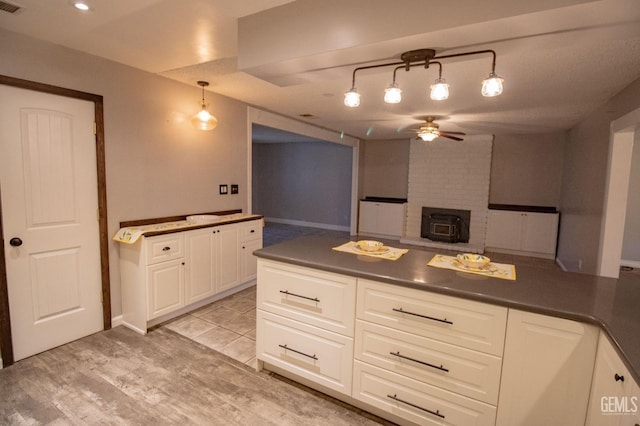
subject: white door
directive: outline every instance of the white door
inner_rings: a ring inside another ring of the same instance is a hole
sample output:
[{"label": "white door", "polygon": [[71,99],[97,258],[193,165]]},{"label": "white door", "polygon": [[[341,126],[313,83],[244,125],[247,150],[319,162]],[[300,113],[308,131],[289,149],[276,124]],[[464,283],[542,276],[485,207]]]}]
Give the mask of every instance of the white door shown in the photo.
[{"label": "white door", "polygon": [[95,135],[93,131],[94,103],[0,85],[0,186],[2,198],[2,214],[14,359],[19,360],[103,329],[102,309]]}]

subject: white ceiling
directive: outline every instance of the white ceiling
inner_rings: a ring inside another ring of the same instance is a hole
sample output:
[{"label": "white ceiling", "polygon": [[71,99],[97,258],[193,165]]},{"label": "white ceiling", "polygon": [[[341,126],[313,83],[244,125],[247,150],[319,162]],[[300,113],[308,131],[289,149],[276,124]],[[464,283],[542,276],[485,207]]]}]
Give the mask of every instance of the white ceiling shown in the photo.
[{"label": "white ceiling", "polygon": [[[195,86],[197,80],[209,80],[208,90],[315,125],[365,139],[410,137],[414,128],[428,115],[440,117],[441,129],[475,134],[540,133],[568,129],[640,76],[640,0],[482,0],[461,0],[439,3],[423,0],[182,0],[86,0],[93,10],[84,14],[72,8],[70,0],[2,0],[24,7],[14,15],[0,10],[0,27],[113,60]],[[391,81],[393,67],[359,72],[355,83],[362,96],[362,105],[354,110],[343,106],[343,93],[350,88],[353,69],[358,66],[399,60],[401,52],[421,48],[434,48],[441,55],[491,48],[497,52],[496,72],[505,78],[505,92],[498,98],[482,98],[479,84],[490,72],[491,57],[481,55],[443,62],[443,76],[451,85],[451,97],[444,102],[429,101],[427,88],[437,76],[437,68],[399,71],[397,80],[403,91],[403,103],[389,106],[382,101],[383,90]]]}]

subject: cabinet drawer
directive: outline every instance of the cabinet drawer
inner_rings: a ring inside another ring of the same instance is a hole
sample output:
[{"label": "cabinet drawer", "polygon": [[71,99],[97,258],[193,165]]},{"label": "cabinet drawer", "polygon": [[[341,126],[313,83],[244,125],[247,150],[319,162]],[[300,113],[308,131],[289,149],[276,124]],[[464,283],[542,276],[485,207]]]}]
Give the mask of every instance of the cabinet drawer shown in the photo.
[{"label": "cabinet drawer", "polygon": [[257,358],[322,385],[350,396],[351,388],[353,345],[353,339],[269,313],[257,309],[257,333],[256,350]]},{"label": "cabinet drawer", "polygon": [[499,357],[471,350],[366,322],[356,320],[355,358],[399,374],[419,380],[493,405],[497,404],[502,359]]},{"label": "cabinet drawer", "polygon": [[242,241],[246,241],[258,239],[262,240],[263,235],[263,231],[262,220],[256,220],[242,223],[241,230],[241,237],[240,237]]},{"label": "cabinet drawer", "polygon": [[360,279],[358,283],[358,294],[357,317],[360,319],[430,338],[499,356],[502,356],[505,334],[507,312],[506,308],[434,293]]},{"label": "cabinet drawer", "polygon": [[354,366],[353,397],[357,399],[415,423],[423,425],[431,424],[438,425],[472,425],[479,426],[495,424],[496,408],[491,405],[481,402],[402,376],[387,371],[355,360]]},{"label": "cabinet drawer", "polygon": [[146,264],[149,265],[174,259],[184,257],[184,240],[183,233],[172,233],[172,234],[150,237],[145,239],[146,249]]},{"label": "cabinet drawer", "polygon": [[356,285],[356,279],[351,277],[259,259],[257,275],[257,304],[258,308],[326,329],[327,330],[353,337]]}]

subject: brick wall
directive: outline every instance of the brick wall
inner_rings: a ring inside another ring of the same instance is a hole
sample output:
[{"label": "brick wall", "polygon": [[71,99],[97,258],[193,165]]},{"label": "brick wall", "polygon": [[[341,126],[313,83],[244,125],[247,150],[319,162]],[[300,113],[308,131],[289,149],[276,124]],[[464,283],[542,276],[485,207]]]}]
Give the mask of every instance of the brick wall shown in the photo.
[{"label": "brick wall", "polygon": [[[492,146],[493,136],[467,136],[464,141],[455,141],[439,138],[432,142],[412,141],[410,147],[407,215],[405,226],[405,234],[401,240],[406,243],[453,250],[480,253],[484,251],[488,205]],[[435,242],[420,237],[422,206],[443,208],[471,210],[471,214],[469,243],[460,243],[454,244]]]}]

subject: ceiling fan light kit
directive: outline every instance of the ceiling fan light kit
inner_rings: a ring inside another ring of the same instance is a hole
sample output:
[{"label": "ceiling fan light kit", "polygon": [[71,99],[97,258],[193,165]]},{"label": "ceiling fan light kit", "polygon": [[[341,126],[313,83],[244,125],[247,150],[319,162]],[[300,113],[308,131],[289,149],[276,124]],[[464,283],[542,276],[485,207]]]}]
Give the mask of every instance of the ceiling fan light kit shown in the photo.
[{"label": "ceiling fan light kit", "polygon": [[207,107],[204,96],[204,88],[210,84],[206,81],[198,81],[197,84],[202,87],[202,93],[201,110],[197,113],[191,118],[191,122],[194,127],[199,130],[211,130],[215,129],[218,123],[217,119],[207,111]]},{"label": "ceiling fan light kit", "polygon": [[360,105],[360,95],[356,90],[355,80],[357,72],[362,70],[376,68],[394,66],[393,76],[393,80],[390,86],[385,89],[384,101],[387,103],[399,103],[401,100],[401,93],[402,91],[396,83],[396,71],[400,69],[407,71],[416,66],[422,66],[426,69],[435,64],[439,66],[439,75],[434,84],[430,86],[430,98],[433,100],[446,100],[449,96],[449,85],[442,77],[442,65],[438,60],[474,55],[487,54],[492,54],[492,64],[491,71],[488,78],[482,81],[482,95],[486,97],[492,97],[500,95],[503,90],[503,85],[504,79],[495,73],[496,55],[495,51],[491,50],[481,50],[448,55],[436,56],[436,51],[433,49],[418,49],[405,52],[400,55],[401,62],[393,62],[359,67],[354,70],[352,76],[352,85],[350,90],[345,92],[344,103],[347,107],[356,107]]},{"label": "ceiling fan light kit", "polygon": [[417,133],[417,137],[423,141],[430,142],[434,140],[439,137],[442,137],[458,141],[462,141],[464,139],[458,136],[464,136],[466,133],[459,132],[441,131],[438,124],[434,122],[435,117],[430,116],[426,118],[425,122],[419,129],[415,129]]}]

